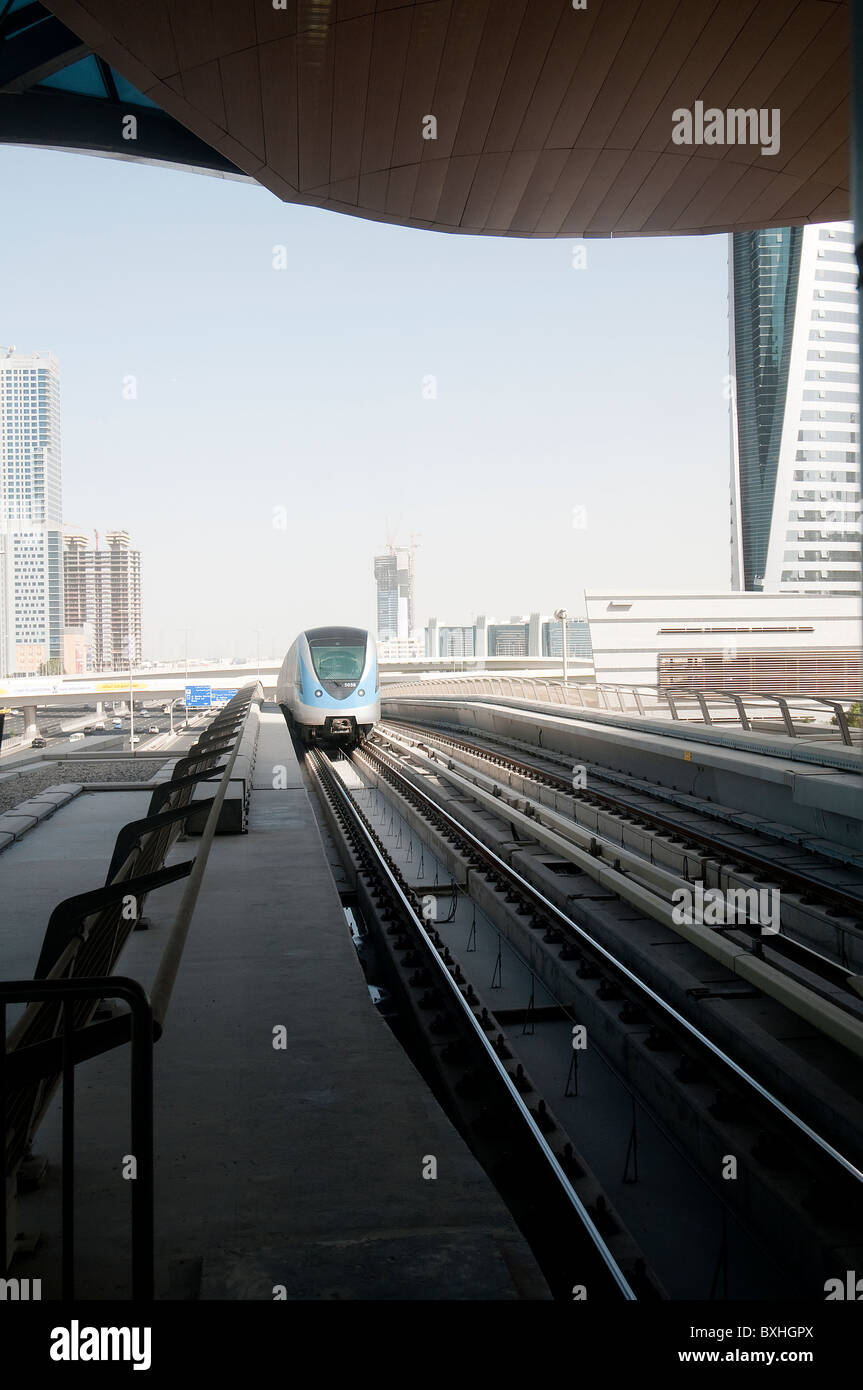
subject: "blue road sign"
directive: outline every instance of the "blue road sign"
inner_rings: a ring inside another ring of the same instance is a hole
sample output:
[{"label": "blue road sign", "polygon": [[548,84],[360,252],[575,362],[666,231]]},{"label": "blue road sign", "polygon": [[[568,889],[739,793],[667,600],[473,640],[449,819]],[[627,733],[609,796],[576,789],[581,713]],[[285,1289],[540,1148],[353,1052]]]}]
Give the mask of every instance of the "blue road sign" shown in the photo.
[{"label": "blue road sign", "polygon": [[196,685],[194,686],[186,686],[185,691],[185,702],[188,708],[209,708],[211,704],[211,687],[208,685]]},{"label": "blue road sign", "polygon": [[234,697],[237,693],[237,689],[223,689],[219,688],[212,690],[212,703],[226,703]]}]

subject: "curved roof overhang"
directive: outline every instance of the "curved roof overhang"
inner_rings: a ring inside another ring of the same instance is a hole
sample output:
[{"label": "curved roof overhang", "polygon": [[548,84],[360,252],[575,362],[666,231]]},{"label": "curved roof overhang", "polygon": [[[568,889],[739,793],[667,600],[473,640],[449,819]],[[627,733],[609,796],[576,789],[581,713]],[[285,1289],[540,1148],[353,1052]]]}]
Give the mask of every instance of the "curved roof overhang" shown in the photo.
[{"label": "curved roof overhang", "polygon": [[[44,147],[192,169],[223,177],[246,178],[233,164],[137,90],[77,36],[35,0],[0,0],[0,142],[20,145]],[[135,115],[135,140],[131,141],[127,115]]]},{"label": "curved roof overhang", "polygon": [[[134,0],[49,0],[54,21],[223,164],[253,178],[284,200],[399,224],[452,232],[530,237],[692,234],[838,220],[849,217],[849,20],[847,0],[589,0],[491,0]],[[779,112],[780,145],[697,143],[697,117],[691,144],[674,143],[675,111],[695,111],[699,101],[708,109]]]}]

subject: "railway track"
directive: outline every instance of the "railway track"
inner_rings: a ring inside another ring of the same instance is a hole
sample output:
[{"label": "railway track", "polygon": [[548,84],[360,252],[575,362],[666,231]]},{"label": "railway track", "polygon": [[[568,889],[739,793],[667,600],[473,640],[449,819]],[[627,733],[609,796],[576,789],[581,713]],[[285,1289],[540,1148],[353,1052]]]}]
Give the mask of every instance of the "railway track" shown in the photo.
[{"label": "railway track", "polygon": [[[427,830],[433,853],[450,855],[454,875],[462,864],[462,879],[473,896],[483,884],[486,900],[494,898],[545,955],[564,963],[589,1003],[583,1014],[599,1039],[613,1026],[618,1030],[621,1071],[631,1075],[652,1073],[645,1105],[655,1103],[650,1086],[672,1087],[671,1109],[680,1120],[680,1105],[691,1107],[699,1128],[696,1159],[715,1192],[717,1155],[737,1155],[746,1170],[747,1195],[742,1204],[751,1214],[760,1201],[780,1202],[787,1218],[806,1228],[805,1238],[796,1233],[791,1244],[817,1246],[822,1269],[832,1272],[831,1259],[835,1248],[863,1247],[860,1213],[862,1176],[859,1150],[838,1144],[777,1095],[755,1074],[668,1003],[661,993],[556,904],[418,784],[393,753],[367,741],[354,756],[354,764],[388,793],[404,811],[412,809]],[[339,794],[342,802],[352,800],[343,785]],[[412,906],[421,923],[421,906],[415,902]],[[474,987],[462,979],[464,991]]]},{"label": "railway track", "polygon": [[[768,837],[760,851],[718,834],[703,814],[697,818],[702,824],[693,824],[693,813],[685,809],[685,823],[644,804],[652,797],[667,801],[671,795],[666,788],[652,787],[636,778],[628,778],[629,788],[599,790],[596,782],[612,785],[612,776],[624,780],[624,775],[591,766],[583,770],[590,786],[573,789],[571,769],[569,778],[554,770],[555,764],[571,767],[571,760],[549,751],[531,759],[516,757],[496,746],[398,720],[381,725],[381,732],[393,731],[420,744],[485,760],[490,768],[563,795],[576,807],[603,808],[622,823],[651,833],[646,849],[650,864],[658,862],[655,835],[678,842],[675,857],[683,878],[693,882],[708,872],[705,861],[722,866],[715,878],[760,889],[769,882],[794,923],[783,922],[781,934],[771,938],[771,949],[842,989],[859,994],[859,988],[848,984],[849,974],[863,969],[863,896],[858,892],[826,883],[815,872],[807,872],[777,860]],[[813,945],[813,938],[824,934],[825,929],[835,934],[836,948],[831,954]],[[734,924],[752,939],[758,936],[745,921]],[[803,929],[807,916],[812,922],[810,939],[804,938]],[[818,866],[819,856],[812,854],[813,866]],[[722,815],[722,808],[715,807],[714,814]]]},{"label": "railway track", "polygon": [[[428,787],[437,781],[461,807],[475,799],[476,810],[456,813],[469,821],[491,814],[507,827],[491,836],[504,846],[513,839],[524,842],[525,871],[568,915],[571,900],[604,939],[609,931],[617,954],[691,1022],[720,1037],[723,1047],[794,1106],[802,1094],[808,1118],[860,1161],[863,1156],[863,1108],[860,1104],[859,1059],[863,1054],[863,1007],[855,987],[861,981],[821,961],[821,974],[801,964],[777,937],[748,937],[739,923],[719,928],[691,921],[682,924],[670,902],[684,887],[691,893],[690,881],[622,849],[616,839],[609,840],[573,824],[570,797],[557,811],[541,808],[447,757],[443,762],[430,747],[382,733],[404,768],[411,762]],[[657,953],[649,930],[597,917],[584,888],[574,895],[549,882],[548,857],[552,853],[560,858],[552,867],[594,882],[593,897],[604,892],[621,908],[641,913],[645,928],[652,918],[679,938],[682,951]],[[748,985],[751,998],[782,1008],[766,1034],[762,1028],[763,1006],[735,1006],[717,1012],[713,1000],[733,997],[732,982]],[[689,975],[689,989],[680,984],[680,967]],[[531,840],[547,857],[528,853]],[[800,1037],[788,1046],[781,1039]],[[558,803],[559,792],[546,793]],[[503,857],[513,858],[511,844]]]},{"label": "railway track", "polygon": [[[522,1225],[556,1298],[619,1303],[661,1296],[636,1248],[612,1217],[593,1180],[565,1140],[557,1153],[550,1138],[559,1134],[544,1104],[530,1108],[525,1095],[532,1090],[521,1067],[507,1068],[510,1055],[499,1034],[494,1040],[489,1011],[453,961],[436,929],[424,920],[422,903],[387,852],[375,828],[339,779],[328,756],[316,749],[306,752],[305,763],[328,815],[328,822],[356,869],[358,891],[365,914],[381,921],[406,988],[430,1015],[417,1061],[423,1071],[432,1063],[434,1087],[472,1148],[478,1152]],[[611,1236],[599,1228],[610,1221],[615,1230]]]}]

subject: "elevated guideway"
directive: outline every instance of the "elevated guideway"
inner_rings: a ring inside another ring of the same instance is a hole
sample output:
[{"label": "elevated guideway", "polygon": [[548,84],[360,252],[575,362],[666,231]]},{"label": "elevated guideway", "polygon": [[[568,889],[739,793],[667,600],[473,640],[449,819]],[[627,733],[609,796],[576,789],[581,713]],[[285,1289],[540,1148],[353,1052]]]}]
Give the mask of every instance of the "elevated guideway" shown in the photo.
[{"label": "elevated guideway", "polygon": [[863,745],[849,698],[679,691],[670,695],[603,687],[564,687],[558,682],[486,677],[397,687],[382,696],[382,717],[429,724],[444,723],[570,755],[574,768],[594,764],[651,781],[700,800],[738,808],[756,823],[792,827],[814,840],[858,849],[863,837]]},{"label": "elevated guideway", "polygon": [[[12,705],[29,706],[79,704],[83,701],[126,701],[132,693],[135,699],[181,697],[189,684],[211,686],[214,698],[226,690],[235,690],[251,680],[259,681],[268,699],[274,694],[281,661],[268,661],[251,664],[199,663],[136,669],[133,673],[112,671],[50,677],[10,677],[0,681],[0,699]],[[560,671],[560,657],[519,656],[456,659],[440,657],[380,659],[379,668],[382,684],[418,679],[438,679],[442,676],[465,674],[544,676],[554,679]],[[587,659],[568,658],[571,679],[593,680],[593,663]]]}]

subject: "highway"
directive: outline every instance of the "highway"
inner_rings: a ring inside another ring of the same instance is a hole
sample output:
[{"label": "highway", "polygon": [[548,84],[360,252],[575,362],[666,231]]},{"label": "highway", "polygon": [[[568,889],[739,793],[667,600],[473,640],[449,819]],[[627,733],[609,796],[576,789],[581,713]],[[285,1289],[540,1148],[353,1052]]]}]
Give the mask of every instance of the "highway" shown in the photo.
[{"label": "highway", "polygon": [[[83,751],[81,740],[70,741],[70,735],[84,732],[84,744],[105,751],[128,747],[131,730],[130,714],[115,715],[108,709],[103,716],[97,716],[94,706],[79,705],[62,711],[48,706],[39,716],[40,737],[45,739],[45,750],[56,750],[65,744],[78,753]],[[135,711],[136,749],[158,749],[173,744],[177,739],[171,737],[171,721],[161,702]],[[0,763],[23,761],[31,752],[35,755],[44,750],[34,749],[31,740],[23,742],[24,718],[20,713],[5,716],[2,747],[0,751]],[[175,737],[183,731],[184,713],[182,705],[174,714],[173,724]],[[197,729],[205,715],[189,712],[189,727]],[[122,718],[122,728],[116,731],[112,725],[115,718]],[[104,725],[104,730],[93,727],[100,723]]]}]

